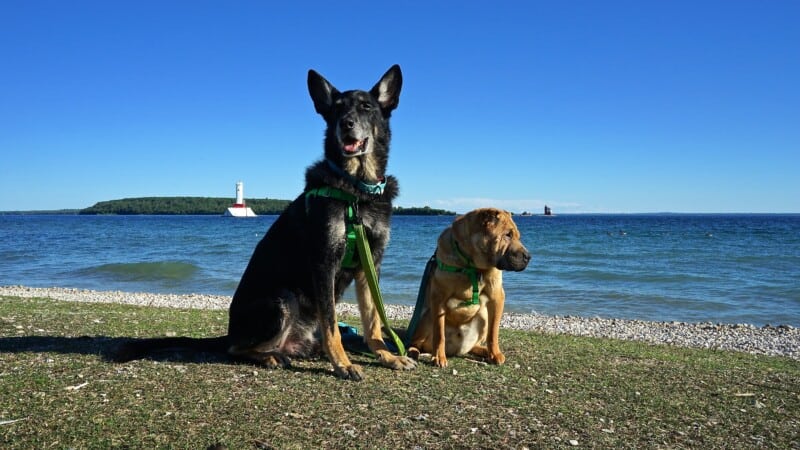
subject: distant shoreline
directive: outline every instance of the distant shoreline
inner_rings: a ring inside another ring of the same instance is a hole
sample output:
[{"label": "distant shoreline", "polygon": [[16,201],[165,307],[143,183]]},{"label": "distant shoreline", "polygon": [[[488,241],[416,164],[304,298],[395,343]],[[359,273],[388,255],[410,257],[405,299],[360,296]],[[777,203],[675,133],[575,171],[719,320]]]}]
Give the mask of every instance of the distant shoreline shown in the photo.
[{"label": "distant shoreline", "polygon": [[[662,216],[666,217],[673,216],[709,216],[713,217],[758,216],[783,216],[796,217],[800,218],[800,212],[632,212],[628,213],[624,212],[570,212],[555,214],[549,217],[600,216],[620,216],[624,217],[639,216]],[[60,209],[56,210],[36,210],[14,211],[0,211],[0,216],[27,215],[80,215],[81,209]],[[193,214],[95,214],[98,215],[118,215],[161,216],[214,216],[223,214],[223,212],[216,213]],[[535,214],[525,215],[513,213],[514,217],[546,217],[542,214]],[[450,214],[438,214],[436,215],[452,216],[461,214],[462,213],[448,211]],[[429,214],[414,214],[394,212],[394,215],[431,215]],[[260,214],[266,216],[278,216],[280,212],[272,214]],[[405,207],[405,209],[416,209],[420,207]]]},{"label": "distant shoreline", "polygon": [[[505,313],[500,327],[532,332],[630,340],[692,348],[702,348],[743,352],[758,355],[783,356],[800,361],[800,329],[786,325],[757,327],[745,324],[716,324],[710,323],[656,322],[629,320]],[[36,288],[21,286],[0,286],[0,297],[35,298],[49,298],[62,301],[126,304],[144,306],[203,309],[228,309],[231,297],[199,294],[184,295],[139,293],[116,291],[99,291],[57,287],[49,288]],[[414,308],[398,305],[385,305],[388,317],[395,320],[409,320]],[[357,305],[350,303],[341,303],[336,307],[340,315],[359,316]]]},{"label": "distant shoreline", "polygon": [[[211,216],[222,215],[232,204],[232,200],[228,198],[216,197],[146,197],[128,198],[98,202],[91,207],[80,209],[65,209],[50,211],[45,210],[0,212],[1,215],[126,215],[188,216],[195,215],[206,215]],[[291,204],[292,200],[287,200],[264,198],[243,199],[243,202],[258,215],[279,215]],[[405,207],[395,206],[392,213],[396,215],[447,216],[454,216],[456,212],[433,208],[429,206],[417,207]]]},{"label": "distant shoreline", "polygon": [[0,215],[6,215],[4,216],[15,215],[78,215],[81,209],[61,209],[59,210],[41,210],[19,211],[0,211]]}]

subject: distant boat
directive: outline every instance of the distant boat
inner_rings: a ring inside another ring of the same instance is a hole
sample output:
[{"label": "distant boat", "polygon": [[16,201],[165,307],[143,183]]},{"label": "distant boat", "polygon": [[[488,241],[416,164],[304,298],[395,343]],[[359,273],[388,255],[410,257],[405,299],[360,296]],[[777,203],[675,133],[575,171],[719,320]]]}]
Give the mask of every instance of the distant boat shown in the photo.
[{"label": "distant boat", "polygon": [[547,216],[551,216],[552,214],[551,209],[549,206],[545,205],[544,208],[544,215]]},{"label": "distant boat", "polygon": [[246,206],[243,194],[243,182],[239,181],[236,184],[236,198],[235,202],[232,206],[227,208],[223,215],[227,217],[257,217],[257,215],[253,212],[251,208]]}]

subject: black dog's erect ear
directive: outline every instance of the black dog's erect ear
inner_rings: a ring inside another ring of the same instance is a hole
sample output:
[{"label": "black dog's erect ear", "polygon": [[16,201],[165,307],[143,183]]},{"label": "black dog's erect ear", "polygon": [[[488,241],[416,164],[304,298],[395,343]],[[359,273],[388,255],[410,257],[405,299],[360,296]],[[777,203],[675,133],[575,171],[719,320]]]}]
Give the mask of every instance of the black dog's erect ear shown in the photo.
[{"label": "black dog's erect ear", "polygon": [[395,64],[385,73],[375,86],[371,89],[370,93],[378,102],[385,117],[389,117],[392,110],[393,110],[399,105],[399,97],[402,85],[402,74],[399,65]]},{"label": "black dog's erect ear", "polygon": [[314,103],[316,111],[321,115],[325,116],[330,110],[333,105],[334,97],[339,96],[339,91],[317,72],[309,69],[307,82],[310,95]]}]

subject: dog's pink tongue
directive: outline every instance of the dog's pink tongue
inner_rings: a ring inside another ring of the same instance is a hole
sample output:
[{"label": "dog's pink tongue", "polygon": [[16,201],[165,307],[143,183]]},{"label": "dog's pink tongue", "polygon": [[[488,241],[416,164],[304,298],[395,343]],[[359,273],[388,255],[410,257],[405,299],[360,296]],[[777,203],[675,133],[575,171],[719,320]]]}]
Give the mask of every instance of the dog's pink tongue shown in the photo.
[{"label": "dog's pink tongue", "polygon": [[347,144],[344,145],[344,150],[348,153],[353,153],[357,152],[361,145],[363,141],[355,141],[355,142]]}]

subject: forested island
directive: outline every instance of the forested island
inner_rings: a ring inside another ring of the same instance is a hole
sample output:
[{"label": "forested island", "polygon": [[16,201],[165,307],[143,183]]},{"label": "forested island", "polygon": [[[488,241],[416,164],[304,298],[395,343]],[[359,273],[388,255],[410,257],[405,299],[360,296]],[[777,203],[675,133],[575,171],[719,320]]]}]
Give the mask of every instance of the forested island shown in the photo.
[{"label": "forested island", "polygon": [[422,207],[407,207],[407,208],[396,206],[398,207],[393,207],[393,215],[406,215],[429,216],[451,215],[455,216],[458,213],[451,211],[445,210],[432,208],[428,206]]},{"label": "forested island", "polygon": [[[81,210],[78,214],[87,215],[100,215],[104,214],[125,215],[221,215],[232,203],[231,198],[199,197],[139,197],[99,202],[92,206]],[[291,201],[271,199],[246,199],[246,204],[258,215],[280,214]]]},{"label": "forested island", "polygon": [[[84,215],[220,215],[231,205],[231,198],[201,197],[139,197],[99,202],[88,208],[82,209],[78,213]],[[278,215],[289,205],[291,200],[265,199],[246,199],[245,203],[258,215]],[[426,207],[394,207],[393,213],[397,215],[455,215],[455,212]]]}]

